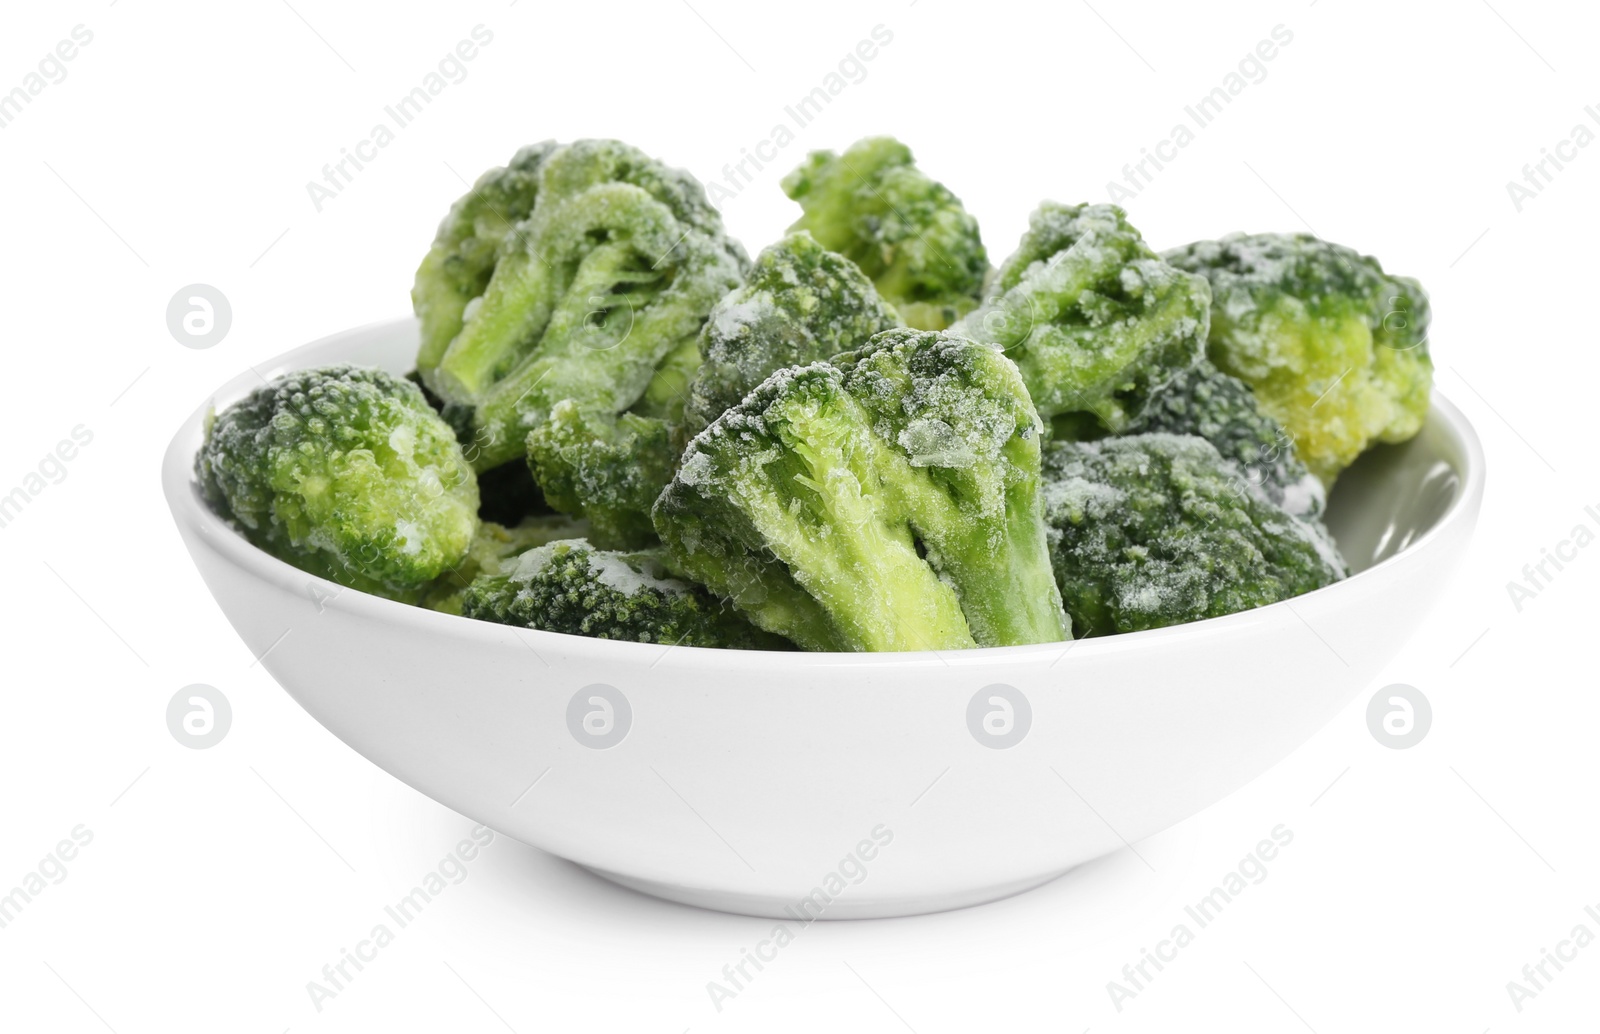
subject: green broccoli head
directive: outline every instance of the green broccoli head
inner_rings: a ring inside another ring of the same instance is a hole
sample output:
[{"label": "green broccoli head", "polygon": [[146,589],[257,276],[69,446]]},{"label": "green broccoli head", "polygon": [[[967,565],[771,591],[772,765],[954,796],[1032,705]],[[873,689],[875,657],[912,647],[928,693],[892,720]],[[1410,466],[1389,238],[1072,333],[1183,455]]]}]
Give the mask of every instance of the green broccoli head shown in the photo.
[{"label": "green broccoli head", "polygon": [[1314,527],[1282,511],[1240,476],[1238,470],[1203,438],[1153,432],[1092,442],[1053,442],[1044,450],[1044,504],[1056,576],[1067,608],[1080,635],[1101,635],[1162,627],[1236,612],[1283,600],[1329,584],[1345,576],[1345,566],[1330,542]]},{"label": "green broccoli head", "polygon": [[860,140],[840,155],[830,151],[814,151],[781,181],[785,194],[802,205],[803,215],[789,229],[808,231],[824,248],[841,253],[859,266],[910,326],[933,330],[944,329],[977,304],[989,266],[977,223],[953,193],[915,167],[910,149],[888,136]]},{"label": "green broccoli head", "polygon": [[1217,367],[1249,384],[1264,408],[1285,426],[1305,464],[1328,486],[1371,443],[1403,441],[1419,432],[1429,407],[1432,367],[1426,343],[1430,313],[1427,295],[1415,280],[1385,274],[1377,260],[1306,234],[1237,235],[1195,243],[1166,254],[1169,262],[1209,278],[1214,299],[1208,350]]},{"label": "green broccoli head", "polygon": [[856,264],[819,244],[808,232],[794,232],[759,253],[746,284],[725,296],[713,309],[699,339],[703,361],[691,385],[684,415],[686,435],[695,435],[778,369],[815,362],[858,346],[877,333],[899,326],[900,320]]},{"label": "green broccoli head", "polygon": [[674,478],[655,505],[655,526],[680,569],[739,605],[757,624],[809,648],[825,650],[922,650],[1059,641],[1070,636],[1048,560],[1039,491],[1040,422],[1014,365],[996,350],[948,335],[901,329],[878,334],[861,350],[821,363],[778,371],[692,441]]},{"label": "green broccoli head", "polygon": [[196,476],[209,505],[236,525],[252,542],[291,564],[345,585],[399,599],[412,599],[435,578],[462,560],[477,528],[478,486],[451,429],[429,406],[415,384],[375,369],[338,365],[288,373],[258,389],[213,419],[196,460]]},{"label": "green broccoli head", "polygon": [[501,246],[517,224],[532,212],[538,193],[540,167],[558,147],[552,140],[522,148],[505,168],[494,168],[483,174],[467,193],[455,202],[441,224],[433,244],[416,273],[412,293],[413,307],[422,328],[417,367],[432,371],[462,328],[466,307],[486,290]]},{"label": "green broccoli head", "polygon": [[666,358],[695,339],[714,302],[740,282],[747,261],[740,247],[726,236],[698,181],[616,141],[582,141],[554,149],[537,167],[537,199],[532,212],[501,240],[485,290],[464,307],[462,326],[432,369],[421,367],[423,378],[444,401],[474,407],[474,439],[467,451],[475,467],[483,471],[523,456],[527,434],[546,421],[556,403],[569,399],[587,411],[621,414],[641,400]]},{"label": "green broccoli head", "polygon": [[550,542],[524,553],[495,572],[478,577],[465,589],[460,612],[467,617],[530,628],[606,639],[689,646],[746,649],[785,649],[789,644],[757,628],[702,589],[672,576],[655,552],[622,553],[597,550],[581,539]]},{"label": "green broccoli head", "polygon": [[482,521],[463,560],[433,582],[420,602],[423,606],[446,613],[461,615],[464,591],[474,581],[483,576],[503,573],[509,562],[530,549],[559,540],[585,537],[589,530],[587,523],[562,514],[548,514],[525,518],[515,525],[507,526],[486,520]]},{"label": "green broccoli head", "polygon": [[598,546],[627,548],[647,544],[655,540],[650,508],[673,474],[679,453],[673,442],[672,428],[666,420],[629,413],[617,416],[601,411],[585,411],[570,399],[555,404],[547,420],[530,432],[527,441],[528,461],[550,504],[566,512],[585,516],[592,528],[590,537]]},{"label": "green broccoli head", "polygon": [[1129,430],[1136,433],[1153,432],[1200,436],[1208,441],[1272,502],[1299,518],[1314,521],[1321,516],[1326,498],[1323,486],[1297,456],[1292,438],[1279,421],[1265,413],[1247,384],[1221,371],[1204,359],[1197,366],[1180,374],[1153,399]]},{"label": "green broccoli head", "polygon": [[1017,252],[1003,264],[984,306],[965,317],[955,331],[1003,349],[1017,364],[1043,419],[1082,430],[1087,418],[1109,432],[1121,432],[1143,411],[1150,398],[1178,373],[1196,364],[1204,350],[1211,297],[1205,279],[1176,269],[1155,256],[1116,205],[1067,206],[1046,202],[1033,215]]},{"label": "green broccoli head", "polygon": [[626,413],[613,414],[603,407],[585,407],[570,399],[555,403],[546,422],[530,431],[526,441],[527,467],[553,507],[587,518],[592,528],[588,540],[605,549],[636,548],[657,542],[650,515],[652,504],[673,474],[685,437],[681,431],[686,396],[700,361],[696,339],[687,339],[664,358],[638,402]]}]

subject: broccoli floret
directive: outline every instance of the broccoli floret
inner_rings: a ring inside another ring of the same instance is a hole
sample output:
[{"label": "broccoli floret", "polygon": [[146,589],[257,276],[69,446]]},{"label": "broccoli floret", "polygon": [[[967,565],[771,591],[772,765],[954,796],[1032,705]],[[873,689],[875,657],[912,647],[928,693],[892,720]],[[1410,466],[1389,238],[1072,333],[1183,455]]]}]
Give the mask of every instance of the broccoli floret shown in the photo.
[{"label": "broccoli floret", "polygon": [[559,540],[585,537],[589,531],[587,522],[559,514],[528,517],[512,527],[488,521],[481,523],[463,560],[436,580],[428,589],[421,601],[421,605],[446,613],[461,614],[464,591],[476,578],[502,573],[510,560],[532,548]]},{"label": "broccoli floret", "polygon": [[945,334],[900,329],[878,334],[859,352],[777,372],[693,440],[675,477],[654,506],[655,525],[679,569],[739,605],[757,624],[814,650],[922,650],[1059,641],[1070,636],[1048,559],[1039,492],[1040,422],[1014,365],[996,350]]},{"label": "broccoli floret", "polygon": [[474,435],[472,407],[454,403],[447,403],[433,392],[424,381],[419,370],[415,369],[406,374],[406,380],[418,386],[428,404],[449,425],[464,449],[470,446]]},{"label": "broccoli floret", "polygon": [[1130,426],[1131,433],[1156,432],[1204,437],[1274,503],[1296,517],[1314,521],[1320,517],[1326,501],[1324,487],[1297,456],[1291,436],[1276,419],[1264,412],[1247,384],[1220,371],[1206,359],[1197,366],[1180,374],[1151,401],[1143,415]]},{"label": "broccoli floret", "polygon": [[592,528],[588,540],[607,549],[641,547],[657,542],[650,518],[651,505],[672,476],[686,436],[681,429],[688,386],[701,360],[696,340],[686,340],[663,360],[639,401],[628,411],[616,416],[566,400],[554,404],[546,422],[530,431],[527,441],[527,467],[554,507],[586,516]]},{"label": "broccoli floret", "polygon": [[823,247],[805,231],[790,234],[758,254],[746,284],[725,296],[713,309],[699,339],[703,362],[694,377],[683,416],[687,436],[695,435],[779,369],[818,361],[859,346],[877,333],[900,325],[896,311],[887,304],[855,263]]},{"label": "broccoli floret", "polygon": [[643,398],[664,361],[695,338],[715,301],[740,282],[747,261],[740,247],[724,235],[719,216],[692,175],[665,166],[617,141],[582,141],[553,150],[537,167],[537,201],[531,214],[501,241],[485,291],[465,307],[463,325],[433,369],[421,369],[428,384],[444,401],[474,406],[474,439],[467,452],[477,470],[485,470],[524,456],[527,435],[545,422],[556,404],[566,399],[601,419],[626,412]]},{"label": "broccoli floret", "polygon": [[466,617],[543,630],[607,639],[690,646],[744,649],[787,649],[783,640],[761,631],[707,592],[672,576],[654,552],[619,553],[597,550],[580,539],[551,542],[524,553],[495,573],[476,578],[463,594],[461,612]]},{"label": "broccoli floret", "polygon": [[1104,204],[1068,206],[1047,202],[1033,213],[1017,252],[1004,263],[983,306],[963,319],[955,332],[1002,348],[1017,364],[1044,421],[1061,425],[1062,436],[1083,437],[1088,415],[1105,431],[1122,432],[1143,410],[1152,394],[1201,358],[1206,337],[1210,295],[1205,279],[1176,269],[1155,256],[1119,207]]},{"label": "broccoli floret", "polygon": [[597,545],[609,548],[624,548],[648,544],[656,538],[650,516],[652,504],[673,475],[679,453],[667,420],[627,413],[617,416],[585,410],[570,399],[555,404],[545,422],[530,432],[527,441],[529,463],[550,504],[566,512],[583,514],[592,526],[591,538]]},{"label": "broccoli floret", "polygon": [[477,527],[478,487],[453,433],[411,382],[375,369],[338,365],[288,373],[253,392],[212,420],[196,462],[196,477],[209,504],[257,545],[293,565],[351,587],[404,600],[414,600],[430,581],[463,560]]},{"label": "broccoli floret", "polygon": [[1426,341],[1430,314],[1428,297],[1417,280],[1385,274],[1375,259],[1306,234],[1234,235],[1215,241],[1203,241],[1166,253],[1169,262],[1209,278],[1214,300],[1208,348],[1210,358],[1222,370],[1248,383],[1266,411],[1279,420],[1292,436],[1301,459],[1328,486],[1371,443],[1404,441],[1419,432],[1428,411],[1432,369]]},{"label": "broccoli floret", "polygon": [[658,419],[674,426],[681,425],[692,383],[702,362],[698,336],[684,340],[661,360],[640,398],[629,411],[633,415],[650,419]]},{"label": "broccoli floret", "polygon": [[1079,635],[1101,635],[1167,626],[1262,606],[1325,586],[1345,576],[1343,560],[1318,530],[1273,505],[1203,438],[1154,432],[1085,443],[1053,441],[1044,451],[1044,503],[1056,576],[1066,605]]},{"label": "broccoli floret", "polygon": [[480,176],[469,192],[454,203],[439,228],[433,245],[416,272],[412,294],[413,307],[421,326],[421,343],[417,360],[419,369],[432,371],[462,327],[467,306],[486,291],[499,249],[516,225],[531,213],[538,195],[539,169],[558,146],[553,140],[522,148],[506,167],[492,169]]},{"label": "broccoli floret", "polygon": [[911,327],[934,330],[944,329],[977,304],[989,266],[977,223],[953,193],[915,167],[910,149],[888,136],[860,140],[840,155],[830,151],[814,151],[781,181],[784,192],[803,207],[803,215],[789,229],[808,231],[824,248],[841,253],[857,264]]}]

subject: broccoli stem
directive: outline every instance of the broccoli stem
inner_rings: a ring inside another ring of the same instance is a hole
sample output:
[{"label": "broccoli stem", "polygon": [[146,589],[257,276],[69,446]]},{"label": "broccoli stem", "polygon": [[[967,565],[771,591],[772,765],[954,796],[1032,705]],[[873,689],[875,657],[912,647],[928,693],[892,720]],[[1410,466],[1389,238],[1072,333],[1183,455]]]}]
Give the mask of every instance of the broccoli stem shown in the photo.
[{"label": "broccoli stem", "polygon": [[422,322],[421,341],[416,362],[417,371],[433,374],[455,335],[439,328],[460,328],[470,297],[461,291],[448,275],[447,265],[453,255],[450,251],[436,246],[426,255],[416,275],[416,284],[413,290],[413,304]]},{"label": "broccoli stem", "polygon": [[928,562],[952,582],[974,639],[981,643],[1042,643],[1071,639],[1070,624],[1059,604],[1047,543],[1037,532],[1044,515],[1037,478],[1008,486],[1004,493],[1004,520],[996,527],[985,526],[977,535],[971,515],[960,510],[946,491],[930,482],[905,482],[914,491],[907,493],[904,505],[928,554]]},{"label": "broccoli stem", "polygon": [[477,310],[433,368],[430,387],[445,401],[470,404],[479,400],[496,380],[516,364],[537,341],[551,319],[552,286],[547,268],[525,251],[516,250],[500,259]]},{"label": "broccoli stem", "polygon": [[[788,563],[796,581],[822,603],[843,635],[858,649],[873,651],[964,649],[975,645],[955,593],[920,556],[909,525],[883,520],[884,508],[870,497],[909,477],[905,461],[874,436],[860,433],[872,420],[851,400],[839,396],[820,406],[810,399],[783,406],[783,438],[800,464],[791,481],[806,503],[797,508],[782,492],[762,492],[765,498],[751,507],[752,520],[778,558]],[[812,520],[800,518],[809,510]]]}]

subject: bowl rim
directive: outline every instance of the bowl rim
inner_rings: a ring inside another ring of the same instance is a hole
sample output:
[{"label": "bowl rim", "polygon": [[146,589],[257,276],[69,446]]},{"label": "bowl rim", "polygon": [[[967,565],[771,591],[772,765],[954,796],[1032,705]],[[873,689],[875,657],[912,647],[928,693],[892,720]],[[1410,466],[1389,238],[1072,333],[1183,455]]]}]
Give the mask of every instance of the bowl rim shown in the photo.
[{"label": "bowl rim", "polygon": [[[1456,471],[1462,485],[1446,509],[1430,528],[1396,553],[1347,578],[1299,596],[1239,612],[1160,628],[1050,643],[969,649],[887,652],[767,651],[685,646],[606,639],[499,624],[430,610],[352,589],[300,569],[256,547],[204,503],[193,474],[193,458],[201,440],[204,421],[220,397],[230,402],[241,396],[253,377],[265,383],[278,373],[303,367],[302,357],[331,348],[343,341],[396,330],[414,317],[375,321],[325,336],[247,368],[217,387],[176,429],[164,454],[161,474],[164,496],[180,530],[198,535],[234,567],[262,582],[353,616],[391,623],[419,634],[502,644],[508,630],[536,651],[544,645],[569,661],[627,663],[654,657],[649,666],[656,667],[669,653],[686,652],[704,667],[761,668],[780,658],[783,664],[813,667],[866,666],[991,665],[1001,661],[1024,665],[1052,656],[1051,668],[1066,655],[1101,655],[1157,643],[1245,629],[1255,624],[1274,623],[1285,613],[1298,614],[1290,604],[1324,598],[1387,568],[1393,568],[1431,547],[1456,525],[1477,515],[1486,479],[1485,456],[1478,435],[1465,414],[1435,387],[1431,392],[1428,420],[1438,419],[1459,450],[1462,461]],[[326,590],[310,596],[311,586]]]}]

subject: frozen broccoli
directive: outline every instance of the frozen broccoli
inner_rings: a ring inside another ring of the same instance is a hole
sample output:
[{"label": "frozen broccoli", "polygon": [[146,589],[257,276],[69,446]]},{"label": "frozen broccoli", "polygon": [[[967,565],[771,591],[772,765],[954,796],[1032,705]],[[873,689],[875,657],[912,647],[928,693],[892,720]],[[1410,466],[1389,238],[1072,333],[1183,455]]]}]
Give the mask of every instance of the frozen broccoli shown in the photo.
[{"label": "frozen broccoli", "polygon": [[512,527],[482,520],[463,561],[436,579],[420,601],[423,606],[446,613],[460,614],[465,590],[476,578],[503,573],[508,561],[533,548],[558,540],[584,537],[588,531],[587,523],[558,513],[526,518]]},{"label": "frozen broccoli", "polygon": [[467,454],[479,471],[523,457],[528,434],[544,424],[557,404],[567,399],[598,423],[626,412],[642,400],[663,363],[693,342],[714,302],[739,282],[747,261],[740,246],[727,238],[698,181],[616,141],[583,141],[551,150],[537,165],[536,202],[531,213],[500,241],[484,292],[465,305],[461,328],[432,368],[418,363],[425,381],[445,402],[474,406],[474,435]]},{"label": "frozen broccoli", "polygon": [[1017,364],[1042,417],[1066,437],[1084,437],[1094,428],[1119,433],[1142,412],[1152,394],[1201,358],[1206,338],[1210,296],[1205,279],[1167,265],[1149,249],[1120,208],[1106,204],[1070,206],[1047,202],[1034,212],[1017,251],[1002,265],[984,305],[964,318],[955,332],[1001,347]]},{"label": "frozen broccoli", "polygon": [[1153,432],[1086,443],[1053,441],[1044,451],[1044,505],[1055,572],[1065,604],[1080,635],[1101,635],[1155,628],[1232,613],[1286,599],[1332,583],[1345,575],[1342,559],[1316,528],[1284,512],[1239,478],[1236,468],[1203,438]]},{"label": "frozen broccoli", "polygon": [[415,384],[375,369],[338,365],[289,373],[258,389],[211,420],[196,462],[197,480],[208,503],[259,547],[298,567],[350,587],[413,602],[433,579],[461,562],[478,526],[478,487],[453,432],[429,406]]},{"label": "frozen broccoli", "polygon": [[433,245],[416,272],[412,294],[413,306],[421,326],[421,344],[417,359],[419,370],[432,371],[462,327],[467,306],[486,291],[499,251],[514,227],[531,213],[538,195],[539,169],[558,146],[552,140],[522,148],[507,167],[492,169],[482,175],[467,194],[454,203],[439,228]]},{"label": "frozen broccoli", "polygon": [[1070,636],[1046,550],[1039,489],[1040,422],[1014,365],[994,349],[945,334],[899,329],[879,334],[857,352],[775,373],[691,442],[677,473],[654,507],[655,525],[677,567],[741,607],[759,625],[814,650],[922,650],[1059,641]]},{"label": "frozen broccoli", "polygon": [[481,575],[468,586],[462,598],[461,613],[467,617],[542,630],[607,639],[689,646],[746,649],[787,649],[784,641],[760,630],[706,591],[673,577],[653,552],[620,553],[597,550],[580,539],[555,541],[521,554],[496,573]]},{"label": "frozen broccoli", "polygon": [[1386,275],[1377,260],[1306,234],[1261,234],[1194,243],[1167,253],[1168,262],[1209,278],[1214,299],[1208,352],[1215,365],[1250,385],[1265,410],[1284,424],[1305,464],[1329,487],[1339,473],[1373,442],[1400,442],[1418,433],[1428,411],[1432,366],[1426,343],[1430,312],[1427,295],[1414,279]]},{"label": "frozen broccoli", "polygon": [[546,420],[530,432],[527,441],[529,462],[549,504],[566,512],[584,515],[592,527],[591,537],[598,546],[624,548],[649,544],[655,538],[650,516],[652,504],[672,476],[678,455],[669,421],[630,412],[616,416],[585,409],[570,399],[556,403]]},{"label": "frozen broccoli", "polygon": [[713,309],[699,340],[703,361],[693,380],[683,415],[687,436],[698,433],[778,369],[818,361],[859,346],[875,334],[899,325],[899,318],[855,264],[818,243],[804,231],[791,234],[758,254],[746,284],[724,297]]},{"label": "frozen broccoli", "polygon": [[910,149],[888,136],[859,140],[841,155],[830,151],[814,151],[781,181],[784,192],[801,205],[804,214],[789,229],[807,231],[824,247],[850,258],[872,279],[882,297],[896,307],[907,325],[923,329],[944,329],[977,304],[989,266],[977,223],[953,193],[915,167]]},{"label": "frozen broccoli", "polygon": [[1129,427],[1130,433],[1159,432],[1203,437],[1239,469],[1243,477],[1291,515],[1315,521],[1323,511],[1326,496],[1322,484],[1296,455],[1292,438],[1278,421],[1264,412],[1248,386],[1203,359],[1199,365],[1180,374],[1152,400],[1142,416]]}]

